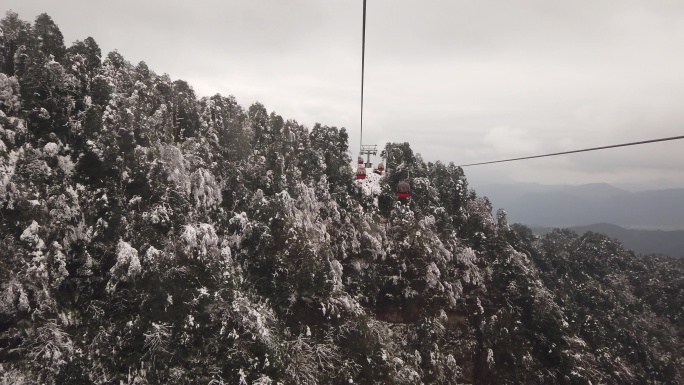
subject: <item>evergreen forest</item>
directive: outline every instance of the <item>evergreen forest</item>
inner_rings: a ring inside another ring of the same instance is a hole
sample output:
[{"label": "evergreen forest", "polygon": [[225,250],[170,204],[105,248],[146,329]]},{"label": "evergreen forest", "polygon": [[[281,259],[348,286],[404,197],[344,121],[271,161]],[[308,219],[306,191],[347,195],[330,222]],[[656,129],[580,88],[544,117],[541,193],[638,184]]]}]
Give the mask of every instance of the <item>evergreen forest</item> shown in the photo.
[{"label": "evergreen forest", "polygon": [[[492,214],[492,203],[471,188],[462,169],[451,164],[427,162],[406,143],[388,143],[382,152],[388,169],[382,176],[371,173],[366,181],[355,181],[346,129],[319,124],[308,127],[279,115],[258,103],[243,108],[233,96],[200,97],[187,82],[156,73],[143,62],[132,64],[116,51],[104,55],[92,37],[66,46],[58,25],[45,13],[30,23],[9,11],[0,22],[0,384],[684,384],[684,259],[635,254],[604,234],[555,230],[538,237],[526,226],[508,223],[504,210]],[[410,169],[412,199],[398,202],[394,188]]]}]

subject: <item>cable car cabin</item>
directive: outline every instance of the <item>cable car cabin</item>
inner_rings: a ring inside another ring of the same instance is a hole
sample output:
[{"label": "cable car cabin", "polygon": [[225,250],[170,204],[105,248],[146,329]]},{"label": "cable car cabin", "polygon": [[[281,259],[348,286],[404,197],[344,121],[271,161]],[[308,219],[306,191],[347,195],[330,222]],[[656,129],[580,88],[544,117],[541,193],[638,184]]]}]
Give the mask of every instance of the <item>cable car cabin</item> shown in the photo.
[{"label": "cable car cabin", "polygon": [[377,171],[381,173],[384,172],[384,165],[381,161],[381,163],[379,163],[377,167]]},{"label": "cable car cabin", "polygon": [[397,197],[400,199],[407,199],[411,197],[410,184],[406,181],[400,181],[397,187]]},{"label": "cable car cabin", "polygon": [[359,165],[363,165],[365,163],[363,158],[362,157],[358,157],[358,163]]},{"label": "cable car cabin", "polygon": [[366,171],[365,167],[359,167],[356,172],[356,179],[366,179]]}]

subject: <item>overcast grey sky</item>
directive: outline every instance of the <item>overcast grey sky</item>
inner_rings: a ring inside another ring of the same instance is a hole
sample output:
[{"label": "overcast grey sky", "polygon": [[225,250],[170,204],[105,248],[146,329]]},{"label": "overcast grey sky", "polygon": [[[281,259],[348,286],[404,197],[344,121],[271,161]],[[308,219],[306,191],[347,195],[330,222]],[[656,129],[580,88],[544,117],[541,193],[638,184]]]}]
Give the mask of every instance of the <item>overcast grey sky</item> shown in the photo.
[{"label": "overcast grey sky", "polygon": [[[368,0],[367,19],[364,143],[382,145],[387,141],[408,141],[425,160],[466,163],[561,151],[684,134],[684,0],[589,0],[567,1],[518,0],[505,1],[477,0]],[[60,27],[67,44],[92,35],[105,53],[116,49],[134,64],[143,60],[157,73],[189,81],[198,95],[233,94],[245,108],[258,99],[271,111],[310,127],[316,122],[348,128],[351,150],[358,150],[362,0],[200,0],[196,1],[156,0],[2,0],[0,11],[15,10],[23,20],[33,21],[38,14],[46,11]],[[592,153],[467,168],[466,176],[480,184],[490,178],[545,183],[581,183],[602,182],[660,187],[684,187],[684,141],[680,141]]]}]

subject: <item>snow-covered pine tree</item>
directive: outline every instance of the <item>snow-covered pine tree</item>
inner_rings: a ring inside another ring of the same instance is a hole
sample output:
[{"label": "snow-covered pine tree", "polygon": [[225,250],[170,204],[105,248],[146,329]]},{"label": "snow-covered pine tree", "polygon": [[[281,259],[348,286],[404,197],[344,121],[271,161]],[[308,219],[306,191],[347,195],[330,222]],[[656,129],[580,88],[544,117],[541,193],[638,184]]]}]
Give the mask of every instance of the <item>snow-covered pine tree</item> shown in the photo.
[{"label": "snow-covered pine tree", "polygon": [[[424,162],[408,143],[389,143],[383,151],[388,171],[363,190],[353,178],[346,129],[317,124],[310,128],[281,116],[257,102],[245,110],[232,96],[215,95],[198,99],[189,83],[154,73],[143,61],[134,66],[116,51],[103,58],[92,37],[65,48],[60,31],[48,15],[40,15],[33,26],[10,12],[0,22],[0,375],[0,383],[251,384],[330,383],[444,384],[563,383],[683,383],[684,261],[664,257],[635,255],[604,235],[555,231],[539,238],[523,225],[509,224],[502,213],[493,216],[491,202],[470,189],[462,169],[450,164]],[[396,201],[397,182],[409,178],[414,195],[408,202]]]}]

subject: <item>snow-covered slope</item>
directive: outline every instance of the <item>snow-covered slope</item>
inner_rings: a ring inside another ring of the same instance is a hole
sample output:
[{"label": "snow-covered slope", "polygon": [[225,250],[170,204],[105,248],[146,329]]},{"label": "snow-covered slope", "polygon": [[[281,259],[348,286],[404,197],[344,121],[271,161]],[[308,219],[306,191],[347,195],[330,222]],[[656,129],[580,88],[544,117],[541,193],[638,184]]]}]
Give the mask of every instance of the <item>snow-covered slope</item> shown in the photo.
[{"label": "snow-covered slope", "polygon": [[380,182],[383,176],[375,173],[371,167],[366,169],[367,174],[366,179],[358,179],[354,182],[361,188],[362,193],[367,196],[374,196],[378,195],[381,191],[381,187]]},{"label": "snow-covered slope", "polygon": [[[364,384],[672,384],[684,382],[684,316],[684,260],[636,256],[611,239],[595,233],[583,235],[558,230],[538,238],[523,226],[509,224],[502,212],[493,220],[491,202],[469,191],[463,169],[438,162],[425,163],[406,142],[386,144],[393,170],[385,179],[368,169],[366,180],[354,180],[346,129],[316,124],[310,129],[269,111],[258,102],[245,109],[234,98],[217,95],[198,99],[187,82],[157,75],[142,62],[135,66],[114,51],[103,58],[92,38],[66,49],[59,29],[46,14],[38,17],[34,28],[10,13],[0,23],[4,35],[0,36],[0,384]],[[398,204],[393,188],[410,173],[414,199]]]}]

